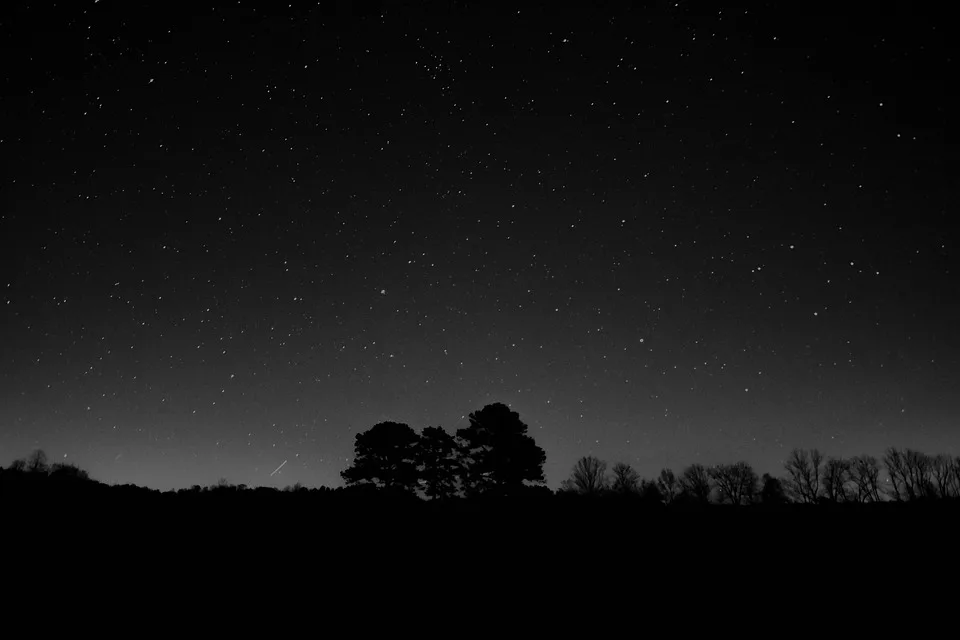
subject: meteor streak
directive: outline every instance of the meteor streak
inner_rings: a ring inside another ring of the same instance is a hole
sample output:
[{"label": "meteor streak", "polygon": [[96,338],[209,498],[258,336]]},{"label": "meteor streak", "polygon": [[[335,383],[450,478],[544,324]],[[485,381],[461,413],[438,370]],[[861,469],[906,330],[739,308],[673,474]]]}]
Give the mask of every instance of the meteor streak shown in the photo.
[{"label": "meteor streak", "polygon": [[270,474],[270,478],[271,477],[279,471],[287,462],[287,460],[285,460]]}]

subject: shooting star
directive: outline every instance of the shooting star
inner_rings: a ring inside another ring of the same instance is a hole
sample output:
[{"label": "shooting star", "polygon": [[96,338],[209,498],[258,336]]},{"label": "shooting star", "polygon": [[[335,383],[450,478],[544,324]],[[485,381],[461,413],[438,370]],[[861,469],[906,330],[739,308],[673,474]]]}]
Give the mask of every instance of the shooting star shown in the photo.
[{"label": "shooting star", "polygon": [[287,462],[287,460],[285,460],[270,474],[270,478],[271,477],[279,471]]}]

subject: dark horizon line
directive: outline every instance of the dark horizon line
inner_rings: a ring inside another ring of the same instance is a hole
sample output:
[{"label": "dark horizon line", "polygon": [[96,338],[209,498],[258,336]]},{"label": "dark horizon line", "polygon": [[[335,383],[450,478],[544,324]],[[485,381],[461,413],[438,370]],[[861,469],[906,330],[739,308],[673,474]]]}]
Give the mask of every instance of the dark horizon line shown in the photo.
[{"label": "dark horizon line", "polygon": [[[279,488],[271,485],[261,484],[235,483],[223,476],[208,484],[200,484],[196,483],[179,486],[174,485],[166,489],[137,484],[133,482],[109,482],[88,475],[89,480],[109,487],[131,486],[161,493],[169,493],[196,487],[203,489],[219,487],[222,480],[226,486],[236,488],[241,486],[250,489],[264,488],[278,491],[297,486],[307,490],[317,490],[324,489],[333,490],[351,488],[342,481],[336,485],[309,485],[297,481]],[[878,455],[867,453],[855,454],[860,457],[864,455],[876,458],[878,463],[883,463],[883,453],[895,449],[903,452],[915,451],[932,458],[941,455],[960,457],[960,454],[952,453],[931,454],[908,447],[898,447],[890,444]],[[838,459],[815,447],[808,449],[793,446],[789,451],[819,451],[825,461],[831,458]],[[87,473],[86,469],[74,462],[58,461],[47,464],[47,470],[56,465],[72,466]],[[553,492],[559,492],[565,479],[561,479],[556,487],[551,487],[549,482],[545,480],[542,484],[526,485],[544,487]],[[680,468],[680,472],[697,463],[708,469],[725,464],[737,464],[720,462],[710,465],[698,462],[690,462]],[[16,460],[25,460],[28,456],[15,456],[6,465],[0,464],[0,472],[7,471]],[[774,478],[781,479],[785,477],[782,473],[774,473],[767,471],[759,471],[758,478],[768,474]],[[889,471],[880,481],[884,485],[890,483]],[[640,475],[640,481],[656,481],[656,476],[646,477]],[[580,460],[587,457],[597,457],[588,452],[575,460]],[[31,454],[39,451],[46,453],[42,447],[31,449]],[[667,469],[673,471],[673,467],[660,467],[660,471]],[[839,459],[849,460],[853,456],[847,457],[840,456]],[[741,459],[736,462],[744,461],[753,466],[749,461]],[[608,461],[601,459],[602,463]]]}]

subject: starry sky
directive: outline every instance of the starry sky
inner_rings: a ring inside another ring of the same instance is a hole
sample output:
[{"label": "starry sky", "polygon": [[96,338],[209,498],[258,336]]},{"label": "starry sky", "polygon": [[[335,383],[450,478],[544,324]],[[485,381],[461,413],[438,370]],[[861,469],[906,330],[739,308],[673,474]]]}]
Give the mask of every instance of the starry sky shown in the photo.
[{"label": "starry sky", "polygon": [[42,447],[53,461],[73,461],[102,481],[167,489],[226,480],[253,485],[339,485],[357,433],[385,420],[456,430],[487,403],[504,402],[518,412],[547,456],[547,485],[556,488],[582,454],[630,463],[648,478],[661,468],[746,460],[760,472],[780,473],[790,447],[817,447],[831,455],[878,454],[889,445],[960,454],[960,282],[957,263],[956,196],[956,51],[937,8],[839,4],[585,3],[577,10],[530,4],[506,11],[483,3],[205,3],[184,14],[161,2],[80,2],[5,4],[0,31],[5,63],[0,74],[0,465]]}]

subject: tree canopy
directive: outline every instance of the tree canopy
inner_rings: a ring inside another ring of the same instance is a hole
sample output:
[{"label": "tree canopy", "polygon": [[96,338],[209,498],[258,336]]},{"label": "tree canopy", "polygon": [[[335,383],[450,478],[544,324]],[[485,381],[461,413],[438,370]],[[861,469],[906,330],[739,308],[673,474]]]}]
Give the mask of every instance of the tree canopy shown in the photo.
[{"label": "tree canopy", "polygon": [[398,489],[404,491],[413,491],[418,487],[417,448],[421,438],[412,428],[405,424],[387,421],[377,424],[367,431],[357,434],[355,441],[355,457],[352,465],[340,473],[348,486],[360,484],[372,484],[380,488]]},{"label": "tree canopy", "polygon": [[442,499],[452,497],[458,492],[458,478],[461,466],[456,438],[440,427],[427,427],[422,430],[419,444],[417,461],[421,479],[421,484],[427,497],[434,499]]},{"label": "tree canopy", "polygon": [[465,466],[464,482],[466,491],[471,494],[480,493],[491,489],[506,490],[522,487],[527,482],[542,484],[545,480],[543,469],[546,459],[546,454],[527,433],[528,427],[520,418],[518,413],[501,403],[495,403],[469,415],[470,426],[457,431]]},{"label": "tree canopy", "polygon": [[527,433],[528,426],[520,420],[518,413],[497,402],[470,414],[470,426],[459,430],[454,438],[440,427],[427,427],[418,435],[409,425],[393,422],[383,422],[356,436],[354,462],[340,474],[348,486],[367,484],[380,488],[394,488],[409,492],[420,490],[430,499],[448,498],[459,494],[476,495],[490,490],[509,491],[529,483],[544,484],[543,470],[546,454]]}]

